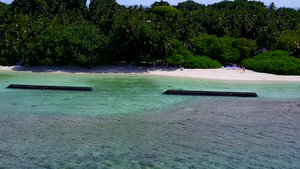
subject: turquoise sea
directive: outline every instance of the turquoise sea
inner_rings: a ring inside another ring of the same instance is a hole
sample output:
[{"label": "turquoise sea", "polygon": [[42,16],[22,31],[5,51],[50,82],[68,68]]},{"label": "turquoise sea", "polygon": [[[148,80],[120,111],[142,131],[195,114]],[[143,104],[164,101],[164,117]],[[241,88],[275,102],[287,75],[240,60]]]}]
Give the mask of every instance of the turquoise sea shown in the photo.
[{"label": "turquoise sea", "polygon": [[[128,168],[132,169],[199,168],[292,168],[300,168],[300,83],[274,82],[251,82],[219,81],[177,78],[132,74],[58,74],[50,73],[12,72],[0,71],[0,168],[104,168],[119,169]],[[200,96],[174,96],[162,94],[168,89],[256,92],[260,96],[256,98],[218,97]],[[92,92],[9,89],[5,88],[10,84],[58,85],[69,86],[87,86],[95,88]]]}]

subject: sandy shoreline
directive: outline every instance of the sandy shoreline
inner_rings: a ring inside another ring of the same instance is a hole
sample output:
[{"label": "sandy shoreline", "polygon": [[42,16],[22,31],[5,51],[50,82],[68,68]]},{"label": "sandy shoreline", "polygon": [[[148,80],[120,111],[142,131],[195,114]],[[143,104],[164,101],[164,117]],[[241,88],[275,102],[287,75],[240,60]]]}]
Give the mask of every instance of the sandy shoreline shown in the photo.
[{"label": "sandy shoreline", "polygon": [[300,76],[294,76],[276,75],[272,74],[255,72],[247,69],[244,73],[242,70],[229,70],[225,68],[221,69],[182,69],[167,67],[150,67],[126,66],[97,66],[89,68],[73,66],[66,66],[62,67],[48,66],[25,67],[19,66],[0,66],[0,71],[22,71],[26,72],[47,73],[54,73],[65,74],[69,73],[74,74],[99,73],[134,74],[140,74],[162,76],[176,77],[187,78],[204,79],[215,80],[243,81],[259,81],[296,82],[300,82]]}]

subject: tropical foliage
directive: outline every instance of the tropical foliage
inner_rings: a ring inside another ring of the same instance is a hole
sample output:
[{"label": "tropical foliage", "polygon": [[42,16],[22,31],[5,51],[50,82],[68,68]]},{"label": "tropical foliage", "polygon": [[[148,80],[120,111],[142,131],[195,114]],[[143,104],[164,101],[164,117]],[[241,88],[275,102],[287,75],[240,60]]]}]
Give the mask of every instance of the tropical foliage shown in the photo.
[{"label": "tropical foliage", "polygon": [[189,68],[200,68],[207,69],[218,68],[222,67],[221,63],[217,62],[219,61],[212,60],[212,59],[205,56],[201,56],[195,55],[187,59],[184,65],[184,67]]},{"label": "tropical foliage", "polygon": [[213,68],[220,67],[220,64],[239,63],[246,59],[252,58],[261,52],[280,50],[286,51],[291,57],[300,58],[300,11],[288,8],[276,8],[275,3],[267,4],[257,1],[242,0],[224,1],[206,6],[190,0],[180,3],[175,7],[164,1],[157,1],[148,8],[141,6],[131,6],[127,7],[119,5],[115,0],[91,0],[87,8],[86,4],[87,0],[14,0],[12,4],[0,3],[0,65],[13,65],[21,61],[23,65],[30,66],[42,64],[53,65],[89,65],[115,63],[121,61],[138,63],[167,62],[171,65],[180,65],[193,68]]},{"label": "tropical foliage", "polygon": [[269,52],[261,54],[258,55],[252,58],[245,59],[242,63],[244,65],[248,68],[259,72],[264,72],[276,74],[289,75],[300,75],[300,59],[290,56],[288,52],[279,50],[277,51]]},{"label": "tropical foliage", "polygon": [[27,49],[24,53],[22,59],[22,63],[27,66],[44,64],[45,65],[66,65],[70,64],[79,65],[92,65],[107,62],[109,58],[107,57],[106,50],[108,44],[108,40],[105,36],[101,34],[100,30],[94,25],[81,25],[69,26],[57,25],[47,29],[46,31],[36,37],[32,42],[28,44]]}]

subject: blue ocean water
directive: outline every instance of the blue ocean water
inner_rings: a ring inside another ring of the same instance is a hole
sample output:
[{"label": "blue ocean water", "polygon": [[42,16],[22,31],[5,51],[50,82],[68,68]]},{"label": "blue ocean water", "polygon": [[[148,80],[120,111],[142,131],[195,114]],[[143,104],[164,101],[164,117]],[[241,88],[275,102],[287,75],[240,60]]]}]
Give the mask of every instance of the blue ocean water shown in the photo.
[{"label": "blue ocean water", "polygon": [[[266,83],[258,82],[214,81],[129,74],[56,74],[21,72],[3,72],[0,75],[0,168],[300,168],[300,138],[299,134],[300,126],[300,83],[271,82]],[[162,94],[168,89],[178,89],[201,90],[255,92],[260,96],[257,98],[249,98],[194,96],[171,96]],[[60,85],[69,86],[89,86],[94,88],[93,92],[33,90],[10,89],[5,88],[10,84]]]}]

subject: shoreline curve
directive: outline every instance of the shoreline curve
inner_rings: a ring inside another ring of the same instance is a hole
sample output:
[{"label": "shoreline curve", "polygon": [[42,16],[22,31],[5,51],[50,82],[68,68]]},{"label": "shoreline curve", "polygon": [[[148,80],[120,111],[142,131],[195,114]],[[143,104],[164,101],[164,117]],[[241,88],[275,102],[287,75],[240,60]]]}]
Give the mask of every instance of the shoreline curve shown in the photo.
[{"label": "shoreline curve", "polygon": [[142,67],[130,65],[116,65],[112,66],[111,65],[107,66],[96,66],[87,68],[78,66],[66,66],[62,67],[58,66],[38,66],[34,67],[12,66],[0,66],[0,71],[15,71],[39,73],[44,73],[67,74],[129,74],[152,75],[159,76],[163,76],[183,78],[201,79],[212,80],[235,81],[248,81],[285,82],[300,82],[300,76],[288,75],[275,75],[273,74],[256,72],[251,70],[247,70],[244,72],[241,70],[228,70],[224,68],[216,69],[182,69],[170,67],[163,67],[159,66],[155,67]]}]

